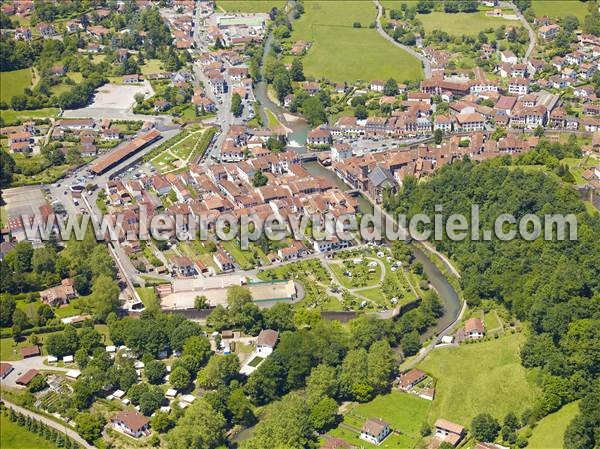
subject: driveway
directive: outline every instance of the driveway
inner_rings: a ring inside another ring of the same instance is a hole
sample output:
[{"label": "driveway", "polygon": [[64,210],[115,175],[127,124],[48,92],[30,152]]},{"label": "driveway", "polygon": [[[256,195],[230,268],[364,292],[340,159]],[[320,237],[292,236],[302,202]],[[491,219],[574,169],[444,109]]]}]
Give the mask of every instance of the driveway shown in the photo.
[{"label": "driveway", "polygon": [[22,360],[14,361],[7,361],[4,363],[10,363],[14,369],[7,377],[1,380],[1,385],[12,388],[23,388],[15,383],[16,379],[26,372],[31,369],[35,369],[39,371],[48,370],[66,372],[73,368],[66,368],[55,366],[47,365],[43,363],[47,358],[46,356],[38,356],[34,357],[30,357]]}]

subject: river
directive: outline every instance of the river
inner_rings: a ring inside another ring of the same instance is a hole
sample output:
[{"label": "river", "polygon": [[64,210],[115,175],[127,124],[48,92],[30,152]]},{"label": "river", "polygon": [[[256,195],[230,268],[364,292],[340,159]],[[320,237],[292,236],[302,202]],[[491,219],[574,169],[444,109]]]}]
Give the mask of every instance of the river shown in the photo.
[{"label": "river", "polygon": [[[433,287],[437,292],[444,307],[444,314],[425,336],[429,337],[433,334],[438,334],[445,330],[459,316],[461,304],[458,294],[438,268],[420,248],[415,245],[411,245],[415,257],[423,266],[424,271]],[[286,110],[271,100],[267,93],[267,84],[264,80],[255,85],[255,96],[260,104],[259,111],[264,123],[269,123],[264,109],[269,109],[289,131],[288,136],[288,149],[301,153],[306,153],[306,140],[310,126],[302,117],[294,116],[294,120],[288,120],[292,115]],[[330,170],[324,167],[317,162],[313,161],[302,164],[312,175],[323,177],[329,180],[337,187],[344,191],[349,190],[348,186]],[[362,213],[371,213],[374,205],[361,193],[357,198]],[[265,42],[261,67],[264,68],[264,63],[269,52],[273,38],[270,32]]]}]

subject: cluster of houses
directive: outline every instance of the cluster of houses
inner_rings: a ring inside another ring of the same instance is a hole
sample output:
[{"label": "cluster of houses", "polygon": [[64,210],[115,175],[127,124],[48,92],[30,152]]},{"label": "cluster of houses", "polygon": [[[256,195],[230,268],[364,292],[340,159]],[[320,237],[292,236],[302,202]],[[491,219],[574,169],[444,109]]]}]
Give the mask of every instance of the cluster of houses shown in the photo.
[{"label": "cluster of houses", "polygon": [[252,43],[262,42],[265,36],[267,28],[268,14],[257,13],[255,14],[214,14],[210,15],[207,30],[208,39],[211,44],[215,44],[219,40],[225,47],[240,48],[244,48],[247,44]]}]

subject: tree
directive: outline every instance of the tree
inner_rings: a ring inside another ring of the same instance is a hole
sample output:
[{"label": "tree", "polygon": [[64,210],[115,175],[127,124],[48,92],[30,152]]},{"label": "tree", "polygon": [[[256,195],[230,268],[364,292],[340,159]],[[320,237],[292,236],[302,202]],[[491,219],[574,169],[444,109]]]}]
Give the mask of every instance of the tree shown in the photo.
[{"label": "tree", "polygon": [[390,78],[385,83],[383,92],[385,96],[395,96],[399,93],[397,81],[392,78]]},{"label": "tree", "polygon": [[32,393],[38,392],[44,390],[47,386],[46,377],[42,375],[38,374],[31,380],[28,386],[28,390],[31,394]]},{"label": "tree", "polygon": [[368,117],[368,113],[367,109],[364,105],[360,104],[356,106],[355,111],[355,117],[359,120],[363,120],[367,118]]},{"label": "tree", "polygon": [[270,308],[265,310],[263,315],[266,327],[281,332],[289,330],[295,330],[293,318],[294,313],[292,305],[281,302]]},{"label": "tree", "polygon": [[337,420],[338,405],[336,401],[328,397],[324,397],[311,408],[310,414],[312,426],[318,431],[324,431],[334,426]]},{"label": "tree", "polygon": [[102,319],[106,319],[109,313],[116,311],[120,304],[119,295],[120,291],[116,282],[108,276],[104,275],[100,275],[95,280],[92,287],[92,293],[89,299],[89,303],[92,310],[95,314]]},{"label": "tree", "polygon": [[169,376],[169,381],[172,386],[178,390],[184,390],[189,386],[191,379],[190,373],[184,368],[180,366],[174,368]]},{"label": "tree", "polygon": [[278,99],[280,103],[283,103],[286,96],[292,92],[292,90],[290,78],[290,74],[284,69],[277,71],[273,79],[273,87],[275,90]]},{"label": "tree", "polygon": [[13,314],[16,309],[16,303],[13,297],[8,295],[4,295],[0,297],[0,327],[7,327],[12,326],[13,321],[12,320]]},{"label": "tree", "polygon": [[179,419],[176,426],[167,434],[167,438],[168,446],[172,449],[184,449],[199,448],[214,449],[220,444],[224,442],[226,421],[222,414],[216,410],[204,399],[197,399],[187,410],[183,417]]},{"label": "tree", "polygon": [[209,307],[209,303],[207,297],[203,295],[196,296],[196,297],[194,301],[194,308],[197,310],[203,310],[208,308]]},{"label": "tree", "polygon": [[234,423],[241,424],[245,426],[250,426],[254,423],[256,419],[253,412],[252,407],[242,388],[237,388],[230,394],[227,400],[227,408],[231,414],[231,418]]},{"label": "tree", "polygon": [[500,428],[498,421],[494,417],[487,413],[483,413],[474,417],[471,424],[471,429],[473,433],[475,439],[480,441],[487,442],[493,442],[497,438]]},{"label": "tree", "polygon": [[192,371],[196,371],[207,362],[212,352],[209,340],[203,336],[192,336],[185,340],[183,347],[182,357],[188,356],[193,358],[195,365]]},{"label": "tree", "polygon": [[235,117],[240,117],[242,114],[243,110],[243,106],[241,97],[239,93],[235,92],[234,92],[232,96],[231,103],[231,111]]},{"label": "tree", "polygon": [[401,344],[403,352],[405,356],[411,356],[417,354],[421,347],[421,345],[418,332],[413,331],[404,335],[401,340]]},{"label": "tree", "polygon": [[436,129],[434,132],[434,141],[436,145],[440,145],[442,143],[443,137],[443,131],[440,129]]},{"label": "tree", "polygon": [[306,80],[305,79],[305,78],[303,70],[303,66],[302,62],[299,58],[295,58],[292,62],[290,70],[290,74],[291,80],[297,82]]},{"label": "tree", "polygon": [[270,405],[267,410],[266,415],[256,426],[252,438],[243,442],[239,448],[244,449],[275,449],[279,448],[294,449],[300,449],[313,446],[314,441],[313,428],[311,424],[310,411],[302,398],[294,393],[290,393],[277,402]]},{"label": "tree", "polygon": [[238,377],[239,369],[239,359],[235,354],[221,355],[214,354],[210,359],[205,368],[201,370],[198,376],[198,383],[207,388],[215,388],[228,385],[232,380]]},{"label": "tree", "polygon": [[145,365],[144,372],[147,378],[149,383],[154,384],[162,384],[167,373],[167,369],[165,363],[161,361],[157,360],[152,360]]},{"label": "tree", "polygon": [[302,104],[302,108],[303,114],[306,119],[313,128],[323,123],[326,123],[327,119],[326,113],[323,105],[320,100],[317,96],[313,96],[307,98]]},{"label": "tree", "polygon": [[149,388],[149,390],[141,394],[139,401],[140,412],[147,416],[152,415],[155,411],[159,409],[163,398],[163,394],[161,388],[156,386],[154,386]]},{"label": "tree", "polygon": [[368,377],[369,383],[378,393],[382,393],[388,389],[390,381],[394,375],[396,367],[393,352],[387,340],[382,340],[374,343],[371,347],[368,354]]},{"label": "tree", "polygon": [[321,364],[314,368],[313,368],[307,380],[306,392],[309,404],[315,404],[323,398],[325,397],[336,398],[338,391],[338,375],[335,368],[324,364]]},{"label": "tree", "polygon": [[16,164],[12,156],[3,149],[0,152],[0,186],[3,187],[8,185],[12,182],[12,178],[16,168]]},{"label": "tree", "polygon": [[254,174],[253,178],[252,183],[254,187],[261,187],[267,184],[268,180],[267,176],[265,176],[263,172],[259,170]]},{"label": "tree", "polygon": [[538,125],[534,131],[534,135],[538,137],[540,137],[544,135],[544,128],[540,125]]},{"label": "tree", "polygon": [[164,433],[168,431],[172,427],[173,423],[168,414],[160,411],[155,413],[151,420],[151,425],[152,429],[153,429],[159,433]]},{"label": "tree", "polygon": [[83,437],[86,441],[93,442],[101,437],[106,421],[104,417],[100,414],[93,414],[85,412],[86,413],[80,413],[76,416],[75,420],[77,433]]}]

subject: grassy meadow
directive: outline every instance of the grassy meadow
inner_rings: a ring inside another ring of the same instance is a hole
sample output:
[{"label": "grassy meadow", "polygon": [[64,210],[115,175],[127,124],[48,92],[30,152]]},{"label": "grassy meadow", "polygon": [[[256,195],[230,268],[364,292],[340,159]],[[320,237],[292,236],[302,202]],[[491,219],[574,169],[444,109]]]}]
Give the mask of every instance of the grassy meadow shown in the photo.
[{"label": "grassy meadow", "polygon": [[[295,22],[291,41],[306,40],[313,43],[303,61],[305,75],[317,78],[326,78],[335,82],[394,78],[399,81],[422,78],[422,69],[419,61],[380,36],[375,29],[369,28],[369,24],[376,20],[376,10],[373,3],[361,1],[313,1],[305,3],[305,13]],[[354,22],[359,22],[362,28],[353,28]]]},{"label": "grassy meadow", "polygon": [[419,14],[417,17],[422,23],[426,33],[430,33],[435,30],[443,30],[452,35],[468,35],[473,36],[477,35],[482,31],[490,27],[495,29],[502,25],[518,24],[518,22],[508,20],[498,17],[487,17],[485,11],[470,13],[456,13],[450,14],[442,12],[432,12],[428,14]]},{"label": "grassy meadow", "polygon": [[568,15],[572,15],[577,17],[581,23],[588,13],[588,3],[585,3],[578,0],[532,0],[532,7],[536,14],[536,16],[543,16],[545,15],[550,17],[563,18]]},{"label": "grassy meadow", "polygon": [[441,417],[468,426],[475,415],[486,411],[501,420],[508,411],[514,411],[518,415],[531,406],[538,391],[527,372],[520,362],[519,352],[525,338],[523,334],[512,334],[500,338],[473,344],[463,344],[458,347],[437,348],[418,366],[436,379],[436,395],[429,413],[429,422]]},{"label": "grassy meadow", "polygon": [[[420,433],[421,426],[425,422],[431,402],[409,394],[394,391],[386,395],[378,396],[370,402],[353,406],[349,411],[344,414],[343,425],[333,430],[328,434],[341,438],[358,447],[404,448],[409,449],[414,447],[421,438]],[[356,429],[360,429],[367,418],[380,418],[389,423],[392,429],[401,433],[388,436],[378,447],[358,438],[358,433],[352,431],[347,428],[349,426]]]},{"label": "grassy meadow", "polygon": [[573,402],[564,406],[560,410],[543,418],[534,429],[532,435],[529,440],[528,449],[561,449],[563,446],[563,441],[564,433],[568,425],[571,421],[579,412],[578,402]]},{"label": "grassy meadow", "polygon": [[257,13],[268,13],[274,7],[282,9],[284,7],[286,2],[285,0],[217,0],[217,8],[221,8],[228,12]]},{"label": "grassy meadow", "polygon": [[15,423],[10,421],[7,416],[1,415],[0,418],[0,437],[2,449],[57,449],[57,446],[40,436],[31,432]]},{"label": "grassy meadow", "polygon": [[26,69],[4,72],[0,72],[0,101],[10,102],[11,98],[16,95],[23,94],[25,89],[31,87],[32,81],[32,68],[26,68]]}]

